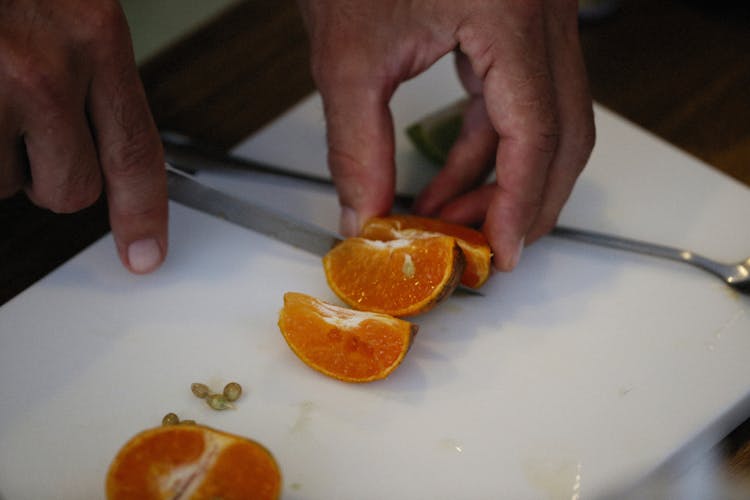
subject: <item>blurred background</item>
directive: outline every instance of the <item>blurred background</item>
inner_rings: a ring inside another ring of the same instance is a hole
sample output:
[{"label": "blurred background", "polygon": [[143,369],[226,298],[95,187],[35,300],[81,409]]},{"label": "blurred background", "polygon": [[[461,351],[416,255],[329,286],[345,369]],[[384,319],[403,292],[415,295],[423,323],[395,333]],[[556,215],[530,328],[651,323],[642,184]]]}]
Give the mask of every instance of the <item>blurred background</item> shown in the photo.
[{"label": "blurred background", "polygon": [[240,0],[205,0],[198,2],[186,2],[182,0],[121,0],[121,4],[130,24],[133,44],[137,62],[142,62],[155,55],[161,50],[185,37],[190,33],[208,23],[229,7],[237,4]]}]

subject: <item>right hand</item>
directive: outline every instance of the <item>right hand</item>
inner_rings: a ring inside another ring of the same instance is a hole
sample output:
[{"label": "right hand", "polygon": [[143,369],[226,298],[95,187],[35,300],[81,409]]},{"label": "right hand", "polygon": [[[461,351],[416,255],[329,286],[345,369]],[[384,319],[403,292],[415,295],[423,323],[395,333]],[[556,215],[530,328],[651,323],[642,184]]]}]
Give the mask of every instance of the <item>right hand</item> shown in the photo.
[{"label": "right hand", "polygon": [[151,115],[134,59],[127,23],[118,2],[114,0],[0,0],[0,178],[0,198],[8,197],[23,189],[34,204],[59,213],[75,212],[92,204],[100,195],[103,187],[106,192],[111,227],[121,261],[133,273],[148,273],[160,265],[167,252],[167,209],[166,176],[160,139]]}]

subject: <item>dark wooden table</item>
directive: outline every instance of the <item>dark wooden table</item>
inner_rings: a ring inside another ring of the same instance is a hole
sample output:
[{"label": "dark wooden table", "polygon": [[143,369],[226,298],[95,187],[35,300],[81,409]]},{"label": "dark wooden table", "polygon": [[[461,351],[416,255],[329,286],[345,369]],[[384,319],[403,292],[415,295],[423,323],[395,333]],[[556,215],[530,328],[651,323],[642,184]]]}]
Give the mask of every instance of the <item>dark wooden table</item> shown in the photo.
[{"label": "dark wooden table", "polygon": [[[750,186],[750,9],[746,2],[667,0],[623,0],[620,10],[611,17],[581,24],[582,42],[595,100],[742,182]],[[164,130],[178,131],[217,149],[226,149],[264,125],[314,89],[307,67],[308,44],[293,0],[273,2],[254,0],[242,3],[141,66],[141,73],[157,124]],[[108,231],[106,206],[103,200],[83,212],[70,215],[55,215],[31,206],[22,194],[0,202],[0,304],[7,301]],[[734,466],[748,469],[747,425],[739,428],[723,445]]]}]

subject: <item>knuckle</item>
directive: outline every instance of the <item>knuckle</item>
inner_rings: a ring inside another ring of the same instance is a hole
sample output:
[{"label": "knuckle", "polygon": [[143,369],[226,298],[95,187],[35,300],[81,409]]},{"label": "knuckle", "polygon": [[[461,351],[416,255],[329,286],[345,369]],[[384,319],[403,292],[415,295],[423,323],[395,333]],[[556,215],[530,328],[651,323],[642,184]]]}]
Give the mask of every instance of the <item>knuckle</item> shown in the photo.
[{"label": "knuckle", "polygon": [[574,167],[582,169],[588,161],[596,142],[596,129],[592,120],[582,125],[577,126],[571,141],[572,151],[571,157],[575,163]]},{"label": "knuckle", "polygon": [[556,120],[553,118],[537,124],[533,129],[528,131],[524,135],[519,134],[519,141],[532,151],[546,156],[553,155],[557,152],[561,139],[561,130]]},{"label": "knuckle", "polygon": [[362,46],[361,41],[347,33],[334,36],[325,33],[321,35],[324,41],[320,41],[314,44],[311,50],[310,63],[311,75],[316,83],[322,90],[335,89],[352,85],[362,86],[372,84],[372,80],[383,78],[382,74],[386,71],[385,67],[377,62],[378,56],[373,54],[368,47]]},{"label": "knuckle", "polygon": [[358,210],[363,210],[375,213],[384,213],[390,208],[391,196],[393,189],[393,180],[386,170],[368,168],[368,163],[340,149],[333,148],[329,150],[329,164],[332,176],[338,195],[340,204],[354,208]]},{"label": "knuckle", "polygon": [[160,169],[163,165],[163,151],[159,142],[149,130],[143,129],[129,135],[123,140],[111,146],[106,165],[107,175],[120,180],[134,180],[140,178],[143,174],[158,166]]},{"label": "knuckle", "polygon": [[63,214],[75,213],[90,206],[98,199],[99,193],[83,193],[76,191],[72,192],[63,193],[59,196],[51,200],[47,207],[50,210],[56,213]]},{"label": "knuckle", "polygon": [[559,129],[555,127],[556,128],[551,128],[538,133],[536,137],[532,142],[533,145],[539,152],[547,154],[553,154],[557,151],[560,140],[560,133]]},{"label": "knuckle", "polygon": [[333,175],[336,181],[346,183],[359,181],[361,176],[366,172],[365,166],[353,155],[333,145],[329,145],[328,162]]},{"label": "knuckle", "polygon": [[460,47],[460,51],[468,57],[473,73],[477,75],[483,81],[492,67],[498,47],[497,42],[497,38],[494,34],[494,29],[487,28],[490,26],[495,27],[493,22],[488,23],[487,18],[477,17],[472,17],[463,21],[456,30],[456,38]]},{"label": "knuckle", "polygon": [[70,99],[71,83],[75,77],[70,70],[69,64],[70,60],[62,53],[60,47],[53,46],[42,49],[31,44],[22,45],[17,39],[8,43],[0,45],[0,90],[0,97],[4,98],[6,108],[17,112],[21,109],[38,106],[38,112],[54,112],[61,109]]},{"label": "knuckle", "polygon": [[110,0],[103,0],[98,2],[89,3],[84,12],[80,13],[81,17],[78,23],[79,28],[78,37],[85,44],[89,45],[96,52],[109,57],[113,49],[121,48],[124,42],[129,39],[127,23],[123,12],[118,2]]},{"label": "knuckle", "polygon": [[45,202],[45,207],[56,213],[73,213],[79,211],[92,205],[97,201],[101,193],[101,181],[96,177],[88,174],[86,175],[78,175],[55,188],[54,192],[42,198]]},{"label": "knuckle", "polygon": [[84,13],[81,25],[85,27],[88,34],[100,36],[119,30],[124,22],[124,14],[117,3],[109,0],[100,1],[88,6]]},{"label": "knuckle", "polygon": [[518,37],[525,37],[533,26],[537,26],[543,15],[545,7],[545,0],[527,0],[519,2],[509,2],[505,5],[502,15],[498,13],[496,0],[478,0],[474,2],[473,14],[465,18],[461,23],[457,32],[462,48],[467,46],[471,47],[495,36],[497,29],[507,29],[510,25]]},{"label": "knuckle", "polygon": [[12,87],[23,102],[37,102],[44,110],[57,109],[64,103],[65,94],[64,89],[67,78],[65,71],[52,61],[36,55],[32,55],[28,57],[15,59],[12,66],[7,72]]},{"label": "knuckle", "polygon": [[560,119],[557,113],[554,98],[542,95],[532,101],[529,111],[530,119],[529,123],[528,138],[530,144],[540,152],[545,153],[555,153],[560,143],[562,133]]},{"label": "knuckle", "polygon": [[325,53],[321,53],[311,58],[311,74],[315,82],[322,90],[329,89],[334,89],[341,86],[348,86],[354,83],[355,80],[359,78],[360,71],[357,62],[345,54],[336,55],[332,55]]},{"label": "knuckle", "polygon": [[540,190],[519,189],[519,181],[508,176],[504,176],[497,179],[497,186],[501,197],[505,198],[510,204],[516,206],[521,213],[531,214],[538,213],[543,205],[543,196]]}]

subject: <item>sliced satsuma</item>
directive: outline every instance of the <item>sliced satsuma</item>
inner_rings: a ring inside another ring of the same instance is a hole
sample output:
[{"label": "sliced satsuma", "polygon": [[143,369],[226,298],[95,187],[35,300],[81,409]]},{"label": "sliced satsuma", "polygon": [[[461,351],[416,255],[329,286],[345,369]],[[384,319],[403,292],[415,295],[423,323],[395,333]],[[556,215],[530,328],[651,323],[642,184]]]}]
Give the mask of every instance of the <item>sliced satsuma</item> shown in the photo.
[{"label": "sliced satsuma", "polygon": [[360,234],[361,237],[380,240],[409,239],[433,236],[440,234],[454,237],[463,252],[466,259],[466,266],[460,281],[463,285],[473,288],[478,288],[486,282],[491,272],[491,261],[492,255],[490,247],[483,233],[468,227],[440,220],[412,215],[391,215],[384,217],[375,217],[368,220],[363,227]]},{"label": "sliced satsuma", "polygon": [[333,248],[323,259],[326,277],[330,287],[344,302],[356,309],[383,313],[395,316],[408,316],[426,312],[456,289],[465,266],[465,259],[455,239],[447,236],[436,236],[420,239],[402,239],[382,241],[359,238],[348,238]]},{"label": "sliced satsuma", "polygon": [[291,349],[304,363],[320,372],[343,381],[352,382],[367,382],[387,377],[403,360],[417,330],[417,326],[385,314],[357,311],[333,305],[301,293],[289,292],[284,295],[284,306],[279,315],[279,327]]},{"label": "sliced satsuma", "polygon": [[281,476],[277,463],[267,449],[255,441],[198,425],[171,425],[147,430],[135,436],[121,448],[109,468],[106,483],[106,493],[109,500],[203,499],[220,498],[227,500],[234,499],[276,499],[280,496]]}]

